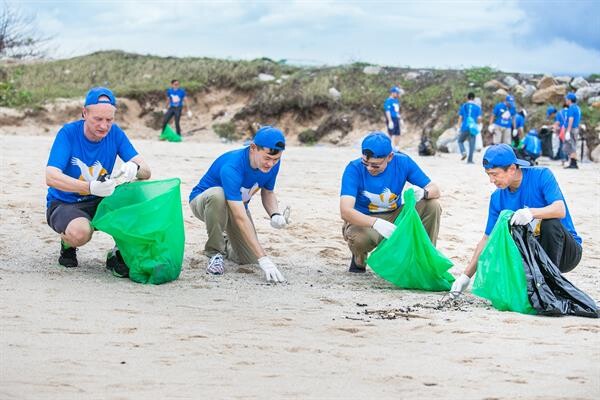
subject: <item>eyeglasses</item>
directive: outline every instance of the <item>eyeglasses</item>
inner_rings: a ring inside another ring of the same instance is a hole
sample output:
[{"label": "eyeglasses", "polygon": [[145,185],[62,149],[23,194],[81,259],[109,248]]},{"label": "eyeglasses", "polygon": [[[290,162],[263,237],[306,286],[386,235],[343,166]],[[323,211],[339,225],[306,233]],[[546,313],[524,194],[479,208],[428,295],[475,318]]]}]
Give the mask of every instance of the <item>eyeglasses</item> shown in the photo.
[{"label": "eyeglasses", "polygon": [[381,168],[386,162],[386,160],[384,160],[378,163],[368,162],[363,158],[361,160],[362,165],[363,165],[368,168],[377,169]]}]

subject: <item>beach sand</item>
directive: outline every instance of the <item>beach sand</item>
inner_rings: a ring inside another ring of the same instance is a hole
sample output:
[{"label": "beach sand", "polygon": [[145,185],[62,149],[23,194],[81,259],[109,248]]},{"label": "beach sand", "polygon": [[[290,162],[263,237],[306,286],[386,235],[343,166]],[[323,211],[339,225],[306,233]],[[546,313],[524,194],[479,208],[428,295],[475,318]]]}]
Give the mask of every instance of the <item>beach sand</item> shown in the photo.
[{"label": "beach sand", "polygon": [[[202,252],[206,236],[204,224],[193,217],[187,203],[188,194],[216,156],[240,145],[188,139],[180,144],[133,138],[134,145],[150,164],[154,179],[180,177],[186,233],[185,258],[180,280],[159,286],[143,285],[113,277],[103,265],[112,241],[105,233],[96,233],[92,241],[77,252],[81,267],[69,271],[57,265],[59,238],[46,224],[44,170],[53,136],[1,136],[0,310],[1,316],[0,399],[130,399],[139,398],[196,399],[397,399],[402,398],[425,399],[600,399],[600,321],[573,317],[551,318],[496,311],[484,300],[467,293],[456,306],[438,307],[443,294],[397,289],[372,273],[354,275],[347,272],[350,254],[342,238],[339,205],[340,178],[346,163],[360,154],[356,146],[290,147],[284,154],[276,191],[281,205],[291,205],[293,224],[283,231],[273,230],[257,197],[250,204],[261,243],[288,280],[288,284],[268,285],[257,266],[238,266],[227,261],[225,275],[217,277],[205,274],[206,259]],[[481,153],[476,154],[476,166],[460,163],[456,154],[417,157],[414,148],[406,150],[441,188],[443,212],[438,248],[456,264],[450,271],[456,276],[462,272],[484,230],[489,196],[493,189],[480,165]],[[557,176],[584,246],[582,262],[566,277],[596,300],[600,299],[600,169],[597,164],[582,164],[580,171],[563,170],[555,162],[543,161]],[[376,310],[393,319],[381,319]]]}]

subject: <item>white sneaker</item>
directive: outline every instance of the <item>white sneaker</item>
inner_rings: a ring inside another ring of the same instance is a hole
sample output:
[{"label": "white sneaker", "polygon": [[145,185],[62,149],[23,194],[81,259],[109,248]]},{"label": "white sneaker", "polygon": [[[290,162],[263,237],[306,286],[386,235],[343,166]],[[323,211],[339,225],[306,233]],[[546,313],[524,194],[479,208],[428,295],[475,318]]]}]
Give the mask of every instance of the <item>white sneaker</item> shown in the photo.
[{"label": "white sneaker", "polygon": [[217,254],[210,258],[206,271],[211,274],[214,275],[222,275],[224,272],[224,263],[223,256],[219,253],[217,253]]}]

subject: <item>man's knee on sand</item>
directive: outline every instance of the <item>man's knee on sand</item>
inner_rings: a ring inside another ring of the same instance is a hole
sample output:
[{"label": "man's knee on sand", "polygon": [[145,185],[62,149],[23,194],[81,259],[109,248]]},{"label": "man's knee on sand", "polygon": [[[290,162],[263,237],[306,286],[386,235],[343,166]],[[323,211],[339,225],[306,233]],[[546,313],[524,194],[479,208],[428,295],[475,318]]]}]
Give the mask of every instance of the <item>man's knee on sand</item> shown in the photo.
[{"label": "man's knee on sand", "polygon": [[370,228],[348,225],[344,231],[344,237],[352,254],[360,258],[364,258],[366,254],[376,247],[377,243],[374,242],[373,239],[369,233]]},{"label": "man's knee on sand", "polygon": [[213,187],[208,189],[194,199],[192,200],[191,207],[194,214],[197,218],[203,221],[207,220],[207,214],[215,213],[218,215],[223,215],[226,211],[227,205],[223,188],[221,187]]},{"label": "man's knee on sand", "polygon": [[68,224],[64,234],[64,238],[68,244],[74,247],[79,247],[87,243],[91,240],[93,233],[93,229],[88,219],[81,217],[73,220]]}]

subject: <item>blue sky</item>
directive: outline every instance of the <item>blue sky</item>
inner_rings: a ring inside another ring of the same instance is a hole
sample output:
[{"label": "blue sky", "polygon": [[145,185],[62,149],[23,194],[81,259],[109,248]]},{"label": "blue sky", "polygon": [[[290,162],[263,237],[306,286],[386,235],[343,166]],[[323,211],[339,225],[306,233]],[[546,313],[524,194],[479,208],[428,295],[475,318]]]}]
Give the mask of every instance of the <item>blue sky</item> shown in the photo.
[{"label": "blue sky", "polygon": [[9,4],[28,14],[35,14],[37,27],[43,34],[54,36],[51,55],[57,59],[85,54],[98,50],[117,49],[144,54],[167,56],[191,56],[245,59],[268,57],[276,60],[285,59],[294,64],[341,64],[360,61],[383,65],[409,67],[462,68],[474,66],[488,66],[511,72],[588,74],[600,72],[600,0],[557,1],[547,0],[431,1],[222,1],[19,1],[9,0]]}]

